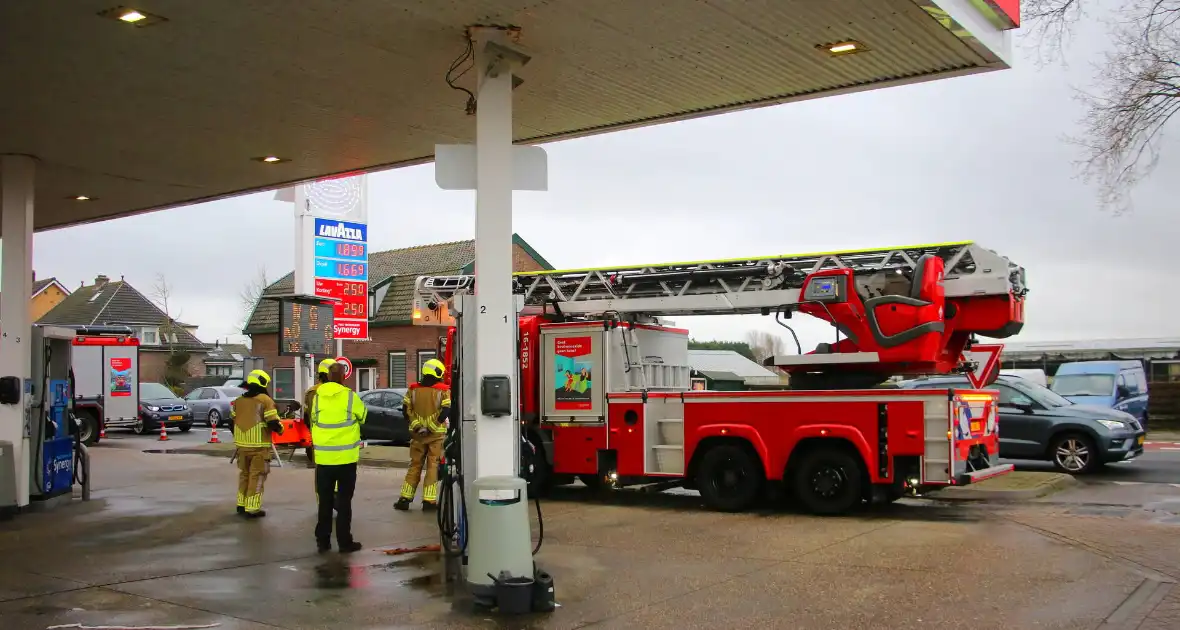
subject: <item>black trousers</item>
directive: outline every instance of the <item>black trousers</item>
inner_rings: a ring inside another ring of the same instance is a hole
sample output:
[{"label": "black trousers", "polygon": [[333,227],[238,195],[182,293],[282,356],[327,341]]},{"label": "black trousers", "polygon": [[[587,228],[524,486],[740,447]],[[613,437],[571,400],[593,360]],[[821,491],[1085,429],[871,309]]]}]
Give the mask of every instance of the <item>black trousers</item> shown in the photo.
[{"label": "black trousers", "polygon": [[353,541],[351,528],[352,514],[352,500],[355,490],[357,475],[357,463],[341,465],[329,465],[317,464],[315,471],[316,489],[318,500],[318,518],[315,530],[315,536],[318,544],[325,547],[330,541],[333,528],[332,520],[334,509],[336,513],[336,539],[339,545],[350,545]]}]

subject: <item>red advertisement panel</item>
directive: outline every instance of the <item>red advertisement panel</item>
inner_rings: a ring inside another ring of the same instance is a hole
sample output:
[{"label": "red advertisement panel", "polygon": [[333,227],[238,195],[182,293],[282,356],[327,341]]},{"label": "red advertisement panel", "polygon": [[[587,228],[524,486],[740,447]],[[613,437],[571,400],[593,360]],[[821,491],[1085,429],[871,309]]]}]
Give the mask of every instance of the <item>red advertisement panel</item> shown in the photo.
[{"label": "red advertisement panel", "polygon": [[114,397],[129,397],[132,393],[132,388],[134,385],[131,370],[132,363],[130,358],[126,357],[110,358],[110,395]]},{"label": "red advertisement panel", "polygon": [[339,301],[334,304],[334,318],[337,322],[335,339],[366,339],[368,335],[367,320],[369,316],[368,307],[367,282],[315,278],[315,293],[317,297],[331,298]]},{"label": "red advertisement panel", "polygon": [[592,408],[592,348],[593,339],[590,335],[582,337],[560,337],[555,339],[555,410],[588,410]]}]

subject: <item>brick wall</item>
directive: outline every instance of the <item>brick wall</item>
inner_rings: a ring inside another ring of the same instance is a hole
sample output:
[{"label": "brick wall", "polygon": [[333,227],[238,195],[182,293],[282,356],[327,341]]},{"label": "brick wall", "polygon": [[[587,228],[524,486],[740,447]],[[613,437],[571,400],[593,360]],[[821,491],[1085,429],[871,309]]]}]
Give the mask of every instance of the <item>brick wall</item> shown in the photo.
[{"label": "brick wall", "polygon": [[[150,351],[141,349],[139,356],[139,377],[142,382],[152,382],[163,383],[167,360],[169,353],[165,351]],[[191,376],[196,377],[205,375],[204,360],[207,353],[191,353],[190,360],[185,364],[186,372]]]},{"label": "brick wall", "polygon": [[[376,387],[389,387],[389,353],[394,352],[405,352],[406,383],[417,382],[418,351],[438,351],[440,336],[445,336],[445,328],[438,327],[405,325],[401,326],[370,326],[371,341],[365,342],[345,341],[343,345],[345,356],[352,360],[357,368],[377,368]],[[277,355],[277,334],[259,334],[252,336],[251,354],[264,359],[267,371],[271,371],[274,367],[293,368],[295,364],[295,357]],[[514,245],[513,262],[515,271],[531,271],[540,270],[544,268],[520,247]],[[360,359],[376,360],[376,365],[356,365]],[[355,376],[347,383],[351,387],[356,385]],[[407,320],[410,314],[406,313]]]}]

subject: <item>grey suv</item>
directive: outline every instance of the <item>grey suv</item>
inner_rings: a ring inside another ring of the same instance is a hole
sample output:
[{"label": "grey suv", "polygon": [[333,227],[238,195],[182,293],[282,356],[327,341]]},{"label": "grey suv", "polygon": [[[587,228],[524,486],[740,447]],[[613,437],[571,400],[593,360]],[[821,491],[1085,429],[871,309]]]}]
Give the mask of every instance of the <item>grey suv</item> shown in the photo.
[{"label": "grey suv", "polygon": [[[1045,387],[1019,377],[1002,375],[988,389],[999,390],[999,417],[1000,457],[1012,459],[1052,461],[1061,472],[1080,474],[1090,472],[1108,463],[1130,460],[1142,454],[1146,432],[1134,417],[1127,413],[1104,407],[1075,404]],[[971,388],[965,377],[947,376],[921,378],[897,384],[901,389]]]}]

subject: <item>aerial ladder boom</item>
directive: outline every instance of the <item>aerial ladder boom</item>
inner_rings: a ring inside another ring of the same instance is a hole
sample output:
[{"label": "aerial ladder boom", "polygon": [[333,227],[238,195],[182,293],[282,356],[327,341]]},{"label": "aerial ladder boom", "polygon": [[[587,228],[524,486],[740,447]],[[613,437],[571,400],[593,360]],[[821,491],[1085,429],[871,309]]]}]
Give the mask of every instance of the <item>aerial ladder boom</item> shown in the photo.
[{"label": "aerial ladder boom", "polygon": [[[523,296],[526,309],[549,310],[563,317],[642,319],[651,317],[734,314],[774,314],[780,323],[797,311],[831,322],[837,330],[835,342],[821,344],[812,353],[773,357],[769,362],[793,373],[793,381],[810,382],[803,373],[870,373],[860,380],[879,382],[884,374],[943,373],[963,369],[959,361],[973,334],[1002,339],[1017,333],[1022,328],[1024,299],[1027,292],[1024,269],[993,251],[969,241],[752,258],[585,269],[520,272],[514,274],[514,291]],[[455,294],[474,290],[473,275],[419,277],[414,298],[414,323],[437,323],[435,314]]]}]

